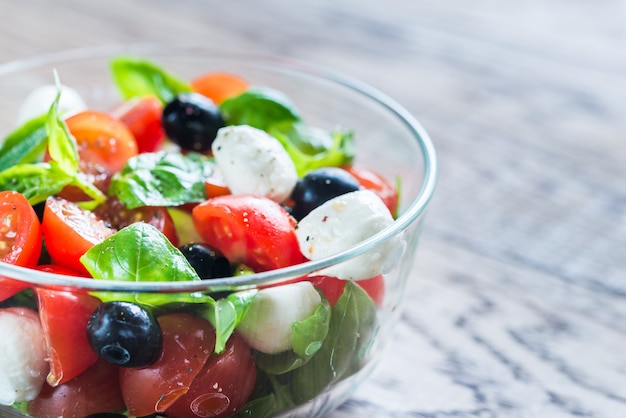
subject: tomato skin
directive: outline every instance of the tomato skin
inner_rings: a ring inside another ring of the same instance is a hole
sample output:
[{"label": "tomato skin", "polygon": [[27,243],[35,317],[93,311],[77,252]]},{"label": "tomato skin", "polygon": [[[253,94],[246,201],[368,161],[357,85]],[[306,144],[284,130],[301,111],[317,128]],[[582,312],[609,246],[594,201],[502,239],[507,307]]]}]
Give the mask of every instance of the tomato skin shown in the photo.
[{"label": "tomato skin", "polygon": [[153,152],[160,148],[165,139],[165,135],[161,121],[161,117],[163,110],[163,106],[160,100],[154,95],[131,99],[125,102],[111,112],[112,116],[118,119],[126,125],[133,135],[137,144],[138,153]]},{"label": "tomato skin", "polygon": [[398,191],[395,185],[378,173],[366,167],[354,166],[342,167],[357,179],[361,187],[375,192],[383,201],[392,214],[395,216],[397,212],[397,208],[399,197]]},{"label": "tomato skin", "polygon": [[97,207],[94,211],[95,215],[104,221],[114,229],[118,230],[135,222],[144,222],[150,224],[165,235],[174,246],[179,246],[179,238],[172,218],[166,207],[147,206],[130,209],[126,208],[123,203],[114,197],[109,197],[106,202]]},{"label": "tomato skin", "polygon": [[243,263],[257,272],[270,270],[298,264],[303,261],[295,233],[295,220],[278,203],[263,197],[247,195],[226,195],[212,198],[193,208],[192,213],[195,228],[207,244],[221,251],[231,263]]},{"label": "tomato skin", "polygon": [[88,343],[86,331],[88,321],[90,316],[102,301],[86,293],[83,293],[37,288],[36,293],[38,302],[40,318],[44,332],[50,364],[50,372],[47,377],[48,385],[55,386],[67,382],[83,372],[97,361],[98,357]]},{"label": "tomato skin", "polygon": [[83,417],[93,414],[125,409],[119,386],[117,366],[112,365],[102,360],[98,360],[95,364],[74,379],[55,387],[44,385],[38,397],[29,403],[28,413],[38,418],[67,416],[78,417]]},{"label": "tomato skin", "polygon": [[69,117],[66,121],[67,128],[76,141],[81,162],[85,164],[92,164],[98,167],[103,167],[108,173],[115,173],[121,170],[130,157],[137,155],[138,151],[137,143],[132,133],[124,123],[110,115],[99,111],[87,110]]},{"label": "tomato skin", "polygon": [[229,339],[223,352],[218,355],[212,355],[201,372],[194,379],[187,393],[180,397],[166,412],[169,418],[190,418],[207,417],[220,418],[230,416],[239,410],[247,402],[255,386],[256,374],[256,369],[250,348],[238,334],[233,334]]},{"label": "tomato skin", "polygon": [[54,263],[67,267],[81,274],[90,275],[80,261],[80,257],[93,246],[112,234],[116,231],[106,225],[91,212],[83,209],[74,203],[59,197],[49,197],[46,202],[44,210],[42,226],[43,235],[47,250]]},{"label": "tomato skin", "polygon": [[246,91],[248,87],[248,82],[242,78],[233,74],[221,72],[212,72],[200,76],[191,81],[191,86],[192,90],[210,99],[218,105],[226,99],[240,94]]},{"label": "tomato skin", "polygon": [[186,393],[195,377],[199,374],[215,347],[215,332],[208,321],[185,313],[175,313],[159,316],[158,321],[163,334],[163,353],[157,362],[147,367],[134,369],[126,368],[120,368],[120,386],[126,406],[130,414],[134,416],[145,416],[157,412],[164,412],[179,398]]}]

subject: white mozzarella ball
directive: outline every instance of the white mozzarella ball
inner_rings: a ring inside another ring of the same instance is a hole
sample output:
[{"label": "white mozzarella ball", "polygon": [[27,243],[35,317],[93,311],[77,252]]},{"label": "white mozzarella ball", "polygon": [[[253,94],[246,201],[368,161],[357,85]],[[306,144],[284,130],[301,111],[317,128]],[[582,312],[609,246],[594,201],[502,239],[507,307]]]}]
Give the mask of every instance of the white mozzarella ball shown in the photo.
[{"label": "white mozzarella ball", "polygon": [[295,165],[286,151],[277,139],[263,131],[249,126],[242,125],[225,127],[219,130],[217,136],[212,145],[213,155],[226,184],[233,194],[251,194],[266,197],[279,203],[285,201],[290,195],[298,179]]},{"label": "white mozzarella ball", "polygon": [[[39,116],[48,112],[51,105],[55,99],[57,94],[57,85],[45,85],[34,89],[26,98],[19,110],[17,123],[20,125],[31,119]],[[88,107],[78,92],[69,86],[61,85],[61,94],[58,109],[60,115],[70,115],[84,110]]]},{"label": "white mozzarella ball", "polygon": [[[394,222],[392,215],[381,199],[374,192],[367,190],[360,190],[341,195],[327,201],[312,211],[297,224],[296,233],[300,248],[304,256],[310,260],[318,260],[338,253],[347,250],[388,227]],[[391,239],[362,255],[350,260],[323,270],[323,274],[334,276],[345,280],[359,280],[371,278],[383,272],[383,267],[390,262],[390,258],[397,260],[404,248],[399,238]]]},{"label": "white mozzarella ball", "polygon": [[43,330],[40,324],[38,315],[32,310],[24,308],[5,308],[0,311],[0,357],[0,405],[10,405],[15,402],[30,401],[38,395],[45,380],[49,369],[49,365],[46,359],[46,349]]},{"label": "white mozzarella ball", "polygon": [[296,322],[304,320],[312,315],[321,302],[321,296],[310,282],[304,281],[260,290],[252,301],[246,314],[236,329],[252,348],[264,353],[273,354],[283,352],[292,348],[292,325]]}]

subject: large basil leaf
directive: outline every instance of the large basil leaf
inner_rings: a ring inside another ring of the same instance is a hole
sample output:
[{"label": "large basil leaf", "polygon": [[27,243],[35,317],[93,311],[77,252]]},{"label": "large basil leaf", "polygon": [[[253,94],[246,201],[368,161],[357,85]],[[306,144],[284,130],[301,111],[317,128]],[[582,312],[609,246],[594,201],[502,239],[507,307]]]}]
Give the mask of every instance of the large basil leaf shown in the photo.
[{"label": "large basil leaf", "polygon": [[331,316],[331,309],[326,299],[322,302],[311,316],[301,321],[295,322],[292,326],[292,339],[293,349],[285,352],[272,355],[261,353],[255,353],[255,362],[258,367],[267,373],[273,375],[278,375],[286,373],[304,365],[308,361],[318,352],[329,332],[329,323]]},{"label": "large basil leaf", "polygon": [[279,91],[265,87],[252,87],[245,92],[237,96],[227,99],[220,105],[220,109],[227,124],[232,125],[249,125],[262,130],[266,130],[270,125],[282,122],[296,122],[300,120],[300,115],[291,101],[286,95]]},{"label": "large basil leaf", "polygon": [[187,203],[204,201],[206,197],[204,182],[213,172],[214,166],[212,159],[195,153],[186,154],[162,152],[144,153],[129,159],[123,170],[113,176],[109,189],[109,194],[114,195],[129,208],[133,208],[141,206],[177,206]]},{"label": "large basil leaf", "polygon": [[363,289],[353,282],[347,282],[343,293],[331,311],[331,316],[328,334],[320,349],[307,363],[291,372],[291,383],[292,399],[299,404],[314,398],[331,384],[348,376],[360,368],[370,346],[374,335],[377,329],[376,310],[375,304]]},{"label": "large basil leaf", "polygon": [[45,114],[28,121],[5,137],[0,148],[0,172],[18,164],[27,163],[34,163],[42,155],[46,148],[47,140],[46,122],[48,115]]},{"label": "large basil leaf", "polygon": [[67,129],[64,121],[59,117],[58,110],[58,104],[60,99],[61,91],[59,86],[56,97],[49,110],[46,121],[46,129],[48,136],[48,151],[52,160],[56,161],[61,169],[69,174],[77,173],[79,168],[79,159],[76,142]]},{"label": "large basil leaf", "polygon": [[113,79],[124,99],[153,95],[157,96],[163,103],[167,103],[174,99],[178,94],[191,91],[190,84],[168,72],[158,65],[152,62],[147,60],[129,56],[120,56],[113,59],[110,66]]},{"label": "large basil leaf", "polygon": [[[120,230],[86,252],[80,260],[95,280],[116,280],[134,282],[148,281],[153,282],[167,282],[200,280],[197,274],[180,251],[170,243],[168,239],[152,225],[142,222],[136,222]],[[187,302],[194,303],[208,301],[213,301],[210,297],[197,293],[154,294],[150,293],[95,292],[96,296],[105,301],[129,301],[151,306],[156,306],[178,302]]]},{"label": "large basil leaf", "polygon": [[19,164],[0,172],[0,190],[12,190],[23,194],[28,200],[31,205],[45,201],[47,197],[58,193],[67,185],[73,182],[74,178],[63,170],[53,161],[49,163],[23,164]]},{"label": "large basil leaf", "polygon": [[353,161],[355,154],[353,133],[349,131],[338,131],[331,134],[319,128],[310,127],[301,123],[279,123],[271,125],[268,129],[268,133],[278,139],[292,159],[296,168],[298,175],[302,177],[312,170],[323,167],[348,165]]}]

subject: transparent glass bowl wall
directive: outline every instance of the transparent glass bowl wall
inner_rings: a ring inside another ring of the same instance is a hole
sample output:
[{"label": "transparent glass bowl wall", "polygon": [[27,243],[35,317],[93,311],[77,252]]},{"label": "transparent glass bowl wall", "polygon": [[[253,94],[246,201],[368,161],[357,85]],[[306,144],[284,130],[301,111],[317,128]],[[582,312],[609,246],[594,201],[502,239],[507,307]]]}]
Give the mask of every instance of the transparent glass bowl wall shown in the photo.
[{"label": "transparent glass bowl wall", "polygon": [[307,124],[331,130],[339,127],[354,130],[356,149],[356,164],[371,168],[399,184],[401,188],[400,215],[393,226],[352,249],[327,259],[237,279],[221,279],[211,282],[138,284],[102,282],[53,275],[0,264],[0,275],[27,281],[40,286],[68,289],[77,288],[92,290],[186,292],[202,290],[238,290],[266,283],[278,283],[307,275],[314,275],[321,269],[372,251],[392,240],[399,242],[395,255],[403,255],[385,266],[385,298],[377,313],[378,328],[376,338],[360,370],[351,376],[333,384],[315,399],[284,413],[284,416],[320,416],[337,407],[365,377],[371,369],[388,339],[395,319],[399,314],[406,282],[410,280],[415,250],[425,211],[434,189],[437,171],[434,150],[430,139],[415,119],[394,101],[372,88],[352,79],[315,67],[278,58],[222,52],[189,46],[166,46],[138,45],[132,46],[76,50],[0,65],[0,137],[15,129],[20,104],[35,87],[54,83],[53,69],[57,72],[62,83],[78,90],[91,109],[107,111],[120,102],[119,94],[111,81],[109,66],[112,55],[131,54],[152,60],[171,72],[189,80],[208,71],[226,71],[240,75],[255,85],[272,87],[283,92],[293,100]]}]

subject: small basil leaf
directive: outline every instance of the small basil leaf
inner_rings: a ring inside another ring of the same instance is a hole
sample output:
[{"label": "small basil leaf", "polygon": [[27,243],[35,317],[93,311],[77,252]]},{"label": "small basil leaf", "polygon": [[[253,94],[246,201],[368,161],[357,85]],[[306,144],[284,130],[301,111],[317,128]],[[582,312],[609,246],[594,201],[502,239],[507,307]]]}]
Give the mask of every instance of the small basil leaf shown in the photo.
[{"label": "small basil leaf", "polygon": [[124,168],[112,178],[109,190],[109,195],[114,195],[130,209],[142,206],[177,206],[187,203],[204,201],[206,197],[204,182],[212,173],[214,168],[213,160],[200,154],[192,153],[186,155],[162,151],[153,153],[144,153],[129,159]]},{"label": "small basil leaf", "polygon": [[324,340],[328,334],[331,308],[326,299],[323,299],[323,303],[320,304],[312,315],[304,320],[295,322],[292,326],[292,337],[293,349],[282,353],[270,355],[259,352],[255,353],[255,364],[262,370],[271,375],[280,375],[286,373],[304,365],[322,346]]},{"label": "small basil leaf", "polygon": [[32,163],[36,162],[46,149],[47,141],[46,122],[48,115],[45,114],[28,121],[5,137],[4,141],[0,147],[0,171],[22,163]]},{"label": "small basil leaf", "polygon": [[[200,279],[181,252],[169,242],[163,234],[151,225],[143,222],[136,222],[122,229],[94,246],[83,255],[80,260],[95,280],[116,280],[134,282],[140,282],[145,281],[158,282],[194,281]],[[169,303],[180,302],[187,302],[194,303],[213,300],[200,294],[192,294],[178,293],[170,294],[103,292],[93,292],[104,301],[118,300],[135,302],[151,306],[157,306]]]},{"label": "small basil leaf", "polygon": [[150,95],[156,95],[163,103],[167,103],[174,99],[177,94],[191,91],[190,85],[186,82],[171,74],[158,65],[150,61],[134,57],[124,56],[115,57],[111,62],[111,70],[113,78],[123,98],[127,100],[134,97],[140,97]]},{"label": "small basil leaf", "polygon": [[225,298],[217,300],[216,302],[209,305],[203,316],[212,324],[216,331],[216,336],[215,353],[221,353],[225,348],[226,343],[247,311],[250,303],[257,293],[257,290],[247,290],[249,291],[236,292],[229,295]]},{"label": "small basil leaf", "polygon": [[0,190],[11,190],[16,191],[24,195],[32,206],[45,201],[47,197],[56,194],[73,181],[74,177],[68,174],[63,170],[53,161],[49,163],[23,164],[16,165],[0,172]]},{"label": "small basil leaf", "polygon": [[348,165],[353,161],[355,153],[353,133],[349,131],[338,131],[331,134],[323,131],[318,128],[309,127],[301,123],[281,123],[272,125],[268,129],[268,133],[276,138],[283,146],[293,161],[298,175],[302,177],[312,170],[323,167]]},{"label": "small basil leaf", "polygon": [[77,173],[79,168],[79,158],[76,143],[74,139],[70,134],[63,120],[59,117],[58,108],[61,92],[60,86],[55,99],[51,105],[46,120],[46,129],[48,136],[48,151],[52,160],[56,161],[61,169],[69,174]]},{"label": "small basil leaf", "polygon": [[265,131],[270,125],[285,121],[292,122],[300,121],[300,115],[289,98],[281,92],[270,88],[262,87],[254,87],[239,95],[225,100],[220,106],[221,112],[228,125],[249,125]]}]

